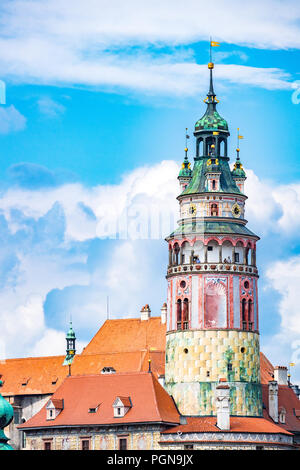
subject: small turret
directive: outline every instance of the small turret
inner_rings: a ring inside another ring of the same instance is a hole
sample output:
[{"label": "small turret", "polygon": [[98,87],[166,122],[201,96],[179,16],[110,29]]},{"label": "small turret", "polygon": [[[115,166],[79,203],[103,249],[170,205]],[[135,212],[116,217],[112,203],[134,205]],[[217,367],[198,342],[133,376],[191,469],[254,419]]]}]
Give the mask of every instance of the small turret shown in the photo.
[{"label": "small turret", "polygon": [[236,149],[237,153],[236,162],[235,162],[233,170],[231,171],[232,177],[235,182],[241,193],[244,193],[244,183],[246,179],[246,174],[241,163],[239,155],[240,149],[238,148]]},{"label": "small turret", "polygon": [[[189,184],[192,178],[192,176],[191,163],[189,162],[187,152],[188,154],[187,142],[186,140],[185,155],[184,160],[181,167],[178,177],[178,178],[180,185],[181,191],[184,191]],[[186,133],[186,139],[190,137]]]},{"label": "small turret", "polygon": [[70,372],[70,367],[73,361],[74,357],[76,353],[75,342],[76,344],[76,338],[75,333],[72,327],[72,322],[70,322],[70,327],[68,332],[66,336],[67,347],[66,348],[66,356],[63,365],[68,365],[69,367],[69,375],[71,375]]}]

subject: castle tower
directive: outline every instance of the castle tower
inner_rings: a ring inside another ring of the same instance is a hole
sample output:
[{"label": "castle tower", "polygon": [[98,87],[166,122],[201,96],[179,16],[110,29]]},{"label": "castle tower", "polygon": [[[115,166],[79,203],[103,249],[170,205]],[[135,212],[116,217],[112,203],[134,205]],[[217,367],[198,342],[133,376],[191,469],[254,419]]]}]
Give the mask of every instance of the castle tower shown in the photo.
[{"label": "castle tower", "polygon": [[166,359],[165,379],[167,391],[174,399],[181,414],[193,416],[216,415],[216,389],[221,378],[225,378],[230,389],[230,414],[242,416],[262,416],[262,406],[260,375],[259,336],[257,290],[258,271],[256,267],[256,243],[260,238],[249,230],[244,215],[246,196],[243,192],[246,176],[241,164],[238,151],[235,166],[231,173],[227,153],[228,125],[216,109],[218,101],[213,88],[213,64],[209,63],[210,85],[206,100],[207,108],[203,117],[196,122],[194,134],[196,141],[196,153],[191,177],[186,187],[180,184],[182,193],[177,197],[180,207],[180,218],[177,229],[166,239],[169,245],[169,264],[167,272],[168,288],[167,316]]}]

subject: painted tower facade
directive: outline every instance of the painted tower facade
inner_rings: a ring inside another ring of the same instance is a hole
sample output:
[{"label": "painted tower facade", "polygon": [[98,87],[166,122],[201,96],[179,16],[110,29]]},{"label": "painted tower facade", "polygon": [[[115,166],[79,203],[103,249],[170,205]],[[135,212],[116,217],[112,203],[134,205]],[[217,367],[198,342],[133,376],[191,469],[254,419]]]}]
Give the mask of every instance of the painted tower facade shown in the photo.
[{"label": "painted tower facade", "polygon": [[213,64],[209,63],[210,85],[206,100],[207,108],[205,114],[195,125],[196,149],[193,170],[191,170],[186,151],[185,158],[178,178],[182,192],[178,197],[180,208],[180,218],[177,229],[166,239],[169,245],[169,264],[167,272],[168,288],[165,384],[167,391],[172,395],[181,414],[191,416],[216,415],[215,390],[220,378],[226,379],[230,388],[231,415],[250,416],[262,416],[262,407],[260,371],[258,309],[257,287],[258,273],[256,265],[256,243],[259,238],[247,228],[244,216],[246,196],[244,192],[244,183],[246,176],[241,163],[238,148],[235,165],[231,172],[227,154],[228,124],[219,114],[216,108],[218,103],[213,86]]}]

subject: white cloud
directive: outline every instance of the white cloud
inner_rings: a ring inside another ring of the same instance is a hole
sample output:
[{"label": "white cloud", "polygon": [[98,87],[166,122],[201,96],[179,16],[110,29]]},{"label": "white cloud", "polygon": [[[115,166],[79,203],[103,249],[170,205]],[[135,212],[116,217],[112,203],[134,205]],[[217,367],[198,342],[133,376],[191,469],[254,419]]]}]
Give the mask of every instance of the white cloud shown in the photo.
[{"label": "white cloud", "polygon": [[12,105],[8,107],[0,107],[0,134],[6,134],[19,131],[25,129],[26,125],[26,118]]},{"label": "white cloud", "polygon": [[[141,3],[134,0],[124,3],[116,1],[111,4],[107,2],[91,0],[84,2],[77,0],[66,0],[62,3],[57,0],[46,0],[42,2],[16,0],[4,3],[2,10],[2,35],[0,39],[0,75],[20,82],[54,85],[105,87],[130,90],[134,92],[194,95],[206,87],[207,79],[206,66],[197,64],[188,55],[182,60],[182,51],[177,52],[174,46],[192,44],[198,41],[207,41],[212,32],[210,23],[202,18],[214,17],[214,31],[218,32],[217,39],[224,42],[257,47],[275,48],[300,47],[299,23],[300,11],[298,2],[267,1],[263,3],[255,1],[241,7],[238,1],[222,1],[211,3],[192,0],[184,3],[171,1]],[[242,65],[219,65],[215,72],[221,80],[273,89],[288,89],[292,87],[289,74],[277,68],[259,68]],[[170,46],[172,50],[162,54],[160,46]]]},{"label": "white cloud", "polygon": [[288,259],[274,262],[270,265],[266,274],[269,282],[269,286],[280,294],[281,298],[278,305],[278,312],[281,320],[280,329],[276,335],[264,341],[264,350],[272,356],[277,361],[277,365],[286,365],[291,362],[295,363],[295,368],[293,368],[293,380],[300,382],[300,328],[299,301],[298,297],[300,277],[300,255]]},{"label": "white cloud", "polygon": [[[178,215],[178,204],[176,200],[179,190],[177,178],[179,167],[175,161],[164,161],[156,165],[139,168],[124,176],[118,185],[87,187],[80,184],[68,184],[61,186],[34,190],[15,188],[3,192],[0,201],[0,207],[6,219],[0,217],[1,230],[6,243],[0,254],[1,264],[5,265],[5,277],[0,271],[0,319],[8,356],[48,353],[48,345],[53,354],[64,354],[63,337],[71,314],[76,333],[93,334],[106,316],[106,297],[110,298],[111,317],[137,316],[143,304],[154,305],[153,314],[158,315],[159,302],[165,301],[166,288],[164,277],[167,260],[166,244],[162,240],[172,227],[163,227],[161,233],[153,233],[151,222],[145,232],[145,225],[158,213],[163,221],[169,213],[176,222]],[[289,191],[299,190],[297,185],[276,186],[271,182],[261,181],[249,168],[246,182],[248,226],[262,236],[294,237],[294,232],[286,202],[290,197]],[[273,354],[271,344],[266,342],[262,350],[272,352],[272,357],[285,358],[288,362],[293,352],[287,345],[286,337],[294,345],[300,331],[300,325],[297,315],[297,285],[300,274],[300,259],[296,258],[285,262],[276,262],[268,271],[269,287],[279,292],[282,296],[278,312],[282,319],[282,334],[276,341],[277,352]],[[106,236],[113,239],[118,223],[127,212],[127,234],[120,240],[99,242],[99,253],[93,247],[93,243],[107,224]],[[281,224],[290,229],[282,233]],[[153,239],[160,238],[156,245]]]},{"label": "white cloud", "polygon": [[61,104],[55,101],[49,97],[45,96],[45,97],[40,98],[37,103],[40,112],[50,118],[55,118],[64,113],[66,108]]}]

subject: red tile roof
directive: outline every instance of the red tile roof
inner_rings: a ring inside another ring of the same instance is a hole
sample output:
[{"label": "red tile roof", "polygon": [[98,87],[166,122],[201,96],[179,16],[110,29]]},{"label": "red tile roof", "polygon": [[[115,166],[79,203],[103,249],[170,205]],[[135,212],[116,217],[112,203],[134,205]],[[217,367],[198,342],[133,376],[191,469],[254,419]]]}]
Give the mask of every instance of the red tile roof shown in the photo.
[{"label": "red tile roof", "polygon": [[[286,424],[278,423],[279,426],[286,430],[293,432],[300,432],[300,419],[297,417],[296,410],[299,409],[299,400],[296,395],[294,391],[290,387],[282,385],[278,385],[278,408],[285,408],[286,412],[285,418]],[[268,385],[264,384],[263,383],[262,388],[263,402],[266,408],[264,411],[264,417],[269,421],[273,422],[272,418],[268,416],[269,402]]]},{"label": "red tile roof", "polygon": [[54,409],[58,409],[62,410],[64,406],[64,404],[63,399],[59,399],[51,398],[51,401],[53,405],[56,408]]},{"label": "red tile roof", "polygon": [[119,398],[122,403],[125,407],[130,407],[132,406],[131,402],[130,397],[127,397],[119,396],[115,398]]},{"label": "red tile roof", "polygon": [[[50,356],[48,357],[37,357],[10,359],[0,362],[0,374],[4,383],[1,392],[4,396],[53,394],[68,374],[68,366],[61,366],[64,360],[64,356]],[[75,355],[71,369],[72,375],[97,374],[105,367],[113,367],[117,372],[136,372],[143,371],[147,372],[149,366],[148,359],[151,358],[151,369],[157,376],[164,372],[164,352],[153,351],[137,351],[139,350],[125,353],[111,353],[80,355]]]},{"label": "red tile roof", "polygon": [[[230,432],[234,432],[241,433],[239,432],[252,433],[278,433],[292,435],[289,432],[263,418],[251,417],[236,417],[230,416]],[[217,420],[215,416],[210,417],[189,417],[186,424],[181,424],[163,432],[163,434],[170,434],[180,432],[184,433],[199,432],[227,432],[221,430],[216,426]]]},{"label": "red tile roof", "polygon": [[87,346],[86,346],[81,355],[117,352],[125,352],[146,350],[150,349],[160,351],[165,351],[166,335],[166,325],[161,323],[161,317],[153,317],[148,320],[142,321],[140,318],[126,319],[106,320]]},{"label": "red tile roof", "polygon": [[274,368],[270,361],[265,356],[261,351],[260,356],[260,363],[261,379],[261,383],[264,384],[268,384],[269,381],[274,380]]},{"label": "red tile roof", "polygon": [[[55,420],[46,420],[46,405],[35,415],[25,423],[18,427],[23,428],[49,427],[64,426],[89,425],[109,425],[107,424],[150,422],[179,423],[179,415],[172,399],[157,381],[151,373],[139,372],[141,373],[126,373],[103,375],[75,376],[67,377],[63,383],[53,395],[53,399],[64,399],[64,408]],[[130,396],[132,407],[124,417],[115,418],[112,406],[117,396]],[[88,413],[91,406],[97,402],[101,403],[96,413]]]}]

